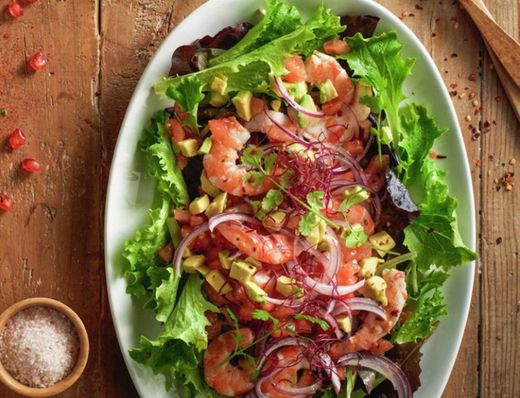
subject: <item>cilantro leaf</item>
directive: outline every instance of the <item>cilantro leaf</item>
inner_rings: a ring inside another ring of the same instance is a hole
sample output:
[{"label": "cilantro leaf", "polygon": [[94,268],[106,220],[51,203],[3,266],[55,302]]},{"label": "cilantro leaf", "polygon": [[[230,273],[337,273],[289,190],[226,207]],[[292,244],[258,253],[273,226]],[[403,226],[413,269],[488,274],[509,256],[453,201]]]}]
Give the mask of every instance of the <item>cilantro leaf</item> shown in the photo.
[{"label": "cilantro leaf", "polygon": [[299,319],[303,319],[315,324],[317,324],[323,331],[327,331],[330,327],[329,323],[319,318],[317,318],[313,316],[305,314],[296,314],[295,316],[294,314],[294,319],[298,320]]},{"label": "cilantro leaf", "polygon": [[276,152],[272,152],[263,157],[264,164],[264,167],[267,174],[269,174],[274,170],[276,163],[277,158],[277,154]]},{"label": "cilantro leaf", "polygon": [[203,83],[195,76],[188,76],[181,80],[178,85],[172,85],[167,88],[166,93],[167,96],[173,99],[179,104],[183,111],[188,114],[188,118],[185,123],[189,127],[191,128],[193,132],[198,132],[199,128],[197,120],[198,108],[199,104],[205,97],[202,91]]},{"label": "cilantro leaf", "polygon": [[308,193],[306,197],[308,205],[313,209],[318,211],[324,208],[324,192],[322,191],[314,191],[309,193]]},{"label": "cilantro leaf", "polygon": [[399,41],[395,31],[391,31],[369,38],[365,38],[359,33],[347,40],[353,51],[339,58],[346,59],[355,76],[360,78],[363,83],[372,87],[374,91],[374,98],[366,97],[364,102],[372,108],[377,113],[384,111],[395,142],[399,143],[401,131],[399,112],[399,107],[402,101],[406,98],[402,88],[405,79],[411,73],[415,60],[411,58],[405,58],[401,55],[402,45]]},{"label": "cilantro leaf", "polygon": [[319,219],[315,214],[311,212],[306,212],[300,219],[298,228],[300,232],[302,235],[307,237],[311,235],[314,229],[318,225],[319,221]]},{"label": "cilantro leaf", "polygon": [[281,191],[277,189],[270,189],[265,196],[262,201],[262,209],[266,212],[272,211],[273,210],[279,206],[283,201],[283,195]]},{"label": "cilantro leaf", "polygon": [[347,194],[345,199],[341,203],[338,210],[343,212],[348,210],[351,207],[364,201],[368,199],[370,195],[366,189],[359,186],[357,186],[352,189],[352,191]]},{"label": "cilantro leaf", "polygon": [[253,145],[248,145],[244,150],[241,157],[241,160],[244,165],[252,167],[256,169],[260,169],[262,165],[263,149]]},{"label": "cilantro leaf", "polygon": [[267,177],[265,174],[259,171],[250,171],[246,173],[245,173],[243,177],[244,181],[250,184],[254,187],[258,187]]},{"label": "cilantro leaf", "polygon": [[432,332],[436,325],[438,318],[447,314],[446,307],[442,293],[438,290],[435,290],[432,296],[422,296],[418,303],[416,308],[402,326],[393,334],[392,339],[396,344],[414,343],[425,338]]},{"label": "cilantro leaf", "polygon": [[279,320],[270,314],[268,311],[260,309],[256,309],[252,314],[252,318],[257,320],[268,321],[272,321],[272,322],[275,327],[279,322]]},{"label": "cilantro leaf", "polygon": [[343,240],[344,245],[348,248],[354,248],[358,247],[362,245],[367,241],[368,237],[364,230],[363,226],[360,224],[353,224],[355,225],[345,227],[341,235],[341,239]]}]

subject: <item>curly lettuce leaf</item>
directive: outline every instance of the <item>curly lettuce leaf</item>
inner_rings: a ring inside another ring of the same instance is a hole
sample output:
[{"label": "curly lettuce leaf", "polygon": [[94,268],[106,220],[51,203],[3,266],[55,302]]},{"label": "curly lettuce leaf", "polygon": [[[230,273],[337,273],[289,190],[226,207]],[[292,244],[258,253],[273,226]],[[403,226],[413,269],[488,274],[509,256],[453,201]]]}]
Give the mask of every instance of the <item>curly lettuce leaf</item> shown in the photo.
[{"label": "curly lettuce leaf", "polygon": [[359,77],[363,83],[373,88],[374,96],[365,98],[364,102],[376,113],[384,111],[387,117],[387,122],[392,132],[394,143],[399,143],[401,131],[399,111],[400,104],[406,97],[403,91],[404,80],[411,74],[415,62],[414,58],[406,58],[401,55],[402,45],[399,41],[395,31],[390,31],[366,39],[359,33],[347,40],[352,50],[348,54],[338,57],[346,60],[355,77]]},{"label": "curly lettuce leaf", "polygon": [[145,129],[143,137],[140,143],[141,150],[145,153],[148,167],[148,173],[157,180],[156,190],[160,193],[170,197],[175,208],[179,208],[185,206],[189,201],[189,197],[184,179],[180,170],[177,166],[176,158],[172,146],[167,126],[168,117],[167,113],[163,111],[159,111],[153,116],[151,125]]},{"label": "curly lettuce leaf", "polygon": [[270,41],[262,46],[228,61],[220,63],[203,70],[184,76],[166,78],[154,86],[156,93],[165,94],[171,86],[178,86],[186,77],[195,76],[203,83],[203,91],[208,91],[213,79],[217,76],[224,76],[228,78],[226,92],[232,92],[247,90],[257,93],[271,93],[271,76],[281,76],[286,73],[285,66],[285,58],[292,53],[304,53],[309,51],[311,47],[315,49],[321,47],[322,43],[344,29],[341,25],[338,17],[333,17],[331,13],[323,7],[320,7],[307,23],[296,28],[289,33]]},{"label": "curly lettuce leaf", "polygon": [[166,221],[170,214],[170,202],[169,198],[163,197],[161,207],[150,211],[150,224],[141,230],[137,231],[134,239],[126,242],[124,247],[123,256],[127,259],[129,266],[125,273],[127,281],[127,293],[137,297],[145,296],[153,290],[152,281],[149,275],[149,270],[157,268],[156,261],[156,252],[167,242],[168,232]]},{"label": "curly lettuce leaf", "polygon": [[210,61],[210,67],[227,62],[258,48],[272,41],[293,31],[301,26],[301,16],[296,7],[289,5],[277,0],[267,0],[265,16],[246,34],[242,40],[233,47]]},{"label": "curly lettuce leaf", "polygon": [[438,318],[447,314],[446,307],[442,293],[438,290],[435,290],[433,294],[422,296],[419,300],[416,307],[404,324],[393,334],[392,338],[394,342],[398,344],[415,343],[429,336],[436,326]]},{"label": "curly lettuce leaf", "polygon": [[181,294],[173,311],[165,323],[161,335],[153,340],[147,338],[143,336],[140,340],[140,346],[130,352],[131,357],[138,362],[150,367],[155,374],[163,374],[166,379],[166,386],[169,390],[177,380],[186,386],[193,396],[204,391],[208,388],[203,379],[200,368],[201,352],[207,348],[208,338],[205,328],[210,324],[205,315],[206,311],[218,312],[218,308],[209,302],[204,296],[201,289],[203,280],[197,275],[191,275],[187,279]]},{"label": "curly lettuce leaf", "polygon": [[205,97],[202,91],[202,82],[195,76],[188,76],[177,85],[168,87],[166,91],[166,95],[176,101],[188,116],[184,124],[191,128],[193,132],[199,132],[199,126],[197,121],[197,117],[199,104]]}]

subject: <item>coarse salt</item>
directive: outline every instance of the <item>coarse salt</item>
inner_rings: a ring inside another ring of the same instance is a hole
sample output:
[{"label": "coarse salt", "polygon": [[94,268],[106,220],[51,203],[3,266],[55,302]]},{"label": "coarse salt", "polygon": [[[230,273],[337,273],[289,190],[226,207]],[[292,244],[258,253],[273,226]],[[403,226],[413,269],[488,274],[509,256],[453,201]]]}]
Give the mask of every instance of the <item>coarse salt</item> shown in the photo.
[{"label": "coarse salt", "polygon": [[79,339],[75,328],[70,319],[57,310],[43,306],[35,306],[23,310],[14,315],[5,325],[0,334],[0,361],[6,370],[19,382],[30,387],[45,388],[53,385],[65,378],[71,371],[76,363],[79,351]]}]

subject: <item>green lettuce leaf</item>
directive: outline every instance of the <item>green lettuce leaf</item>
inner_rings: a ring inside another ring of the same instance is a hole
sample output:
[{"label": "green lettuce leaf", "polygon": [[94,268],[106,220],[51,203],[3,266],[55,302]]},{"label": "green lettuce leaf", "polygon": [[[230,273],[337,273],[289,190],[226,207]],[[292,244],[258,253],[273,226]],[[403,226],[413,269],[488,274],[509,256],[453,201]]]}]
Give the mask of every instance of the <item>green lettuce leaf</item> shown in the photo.
[{"label": "green lettuce leaf", "polygon": [[154,86],[156,93],[164,94],[173,86],[179,85],[183,80],[193,76],[197,77],[203,84],[203,91],[208,91],[213,79],[217,76],[224,76],[228,79],[226,92],[232,92],[247,90],[259,93],[271,93],[271,75],[280,76],[286,73],[284,62],[287,56],[292,53],[308,52],[310,48],[319,48],[326,39],[333,37],[339,32],[343,30],[338,17],[335,17],[323,7],[320,7],[307,23],[298,27],[287,34],[268,42],[262,46],[228,61],[220,63],[203,70],[184,76],[166,78]]},{"label": "green lettuce leaf", "polygon": [[204,296],[201,289],[203,280],[197,275],[191,275],[187,279],[181,294],[173,311],[164,325],[161,335],[153,340],[141,336],[139,347],[130,352],[131,357],[138,362],[150,367],[155,374],[163,374],[166,379],[166,386],[169,390],[176,381],[186,385],[192,396],[208,390],[200,370],[201,352],[207,348],[208,338],[205,328],[210,324],[205,315],[206,311],[218,312],[218,308],[209,302]]},{"label": "green lettuce leaf", "polygon": [[202,82],[195,76],[188,76],[177,85],[168,87],[166,95],[174,100],[179,104],[183,111],[187,113],[188,117],[184,124],[191,128],[193,132],[199,132],[199,126],[197,121],[198,115],[198,107],[200,102],[206,97],[202,92]]},{"label": "green lettuce leaf", "polygon": [[176,301],[180,278],[172,268],[169,267],[164,270],[167,272],[167,277],[161,277],[161,282],[155,290],[155,302],[156,320],[160,322],[166,322],[170,316],[173,310]]},{"label": "green lettuce leaf", "polygon": [[438,290],[435,290],[433,295],[423,295],[418,302],[416,307],[406,321],[392,336],[393,341],[398,344],[415,343],[429,336],[436,326],[438,318],[447,314],[446,307],[442,293]]},{"label": "green lettuce leaf", "polygon": [[403,91],[403,83],[410,74],[416,61],[411,58],[404,58],[401,53],[402,45],[398,40],[396,31],[390,31],[366,39],[359,33],[347,40],[352,49],[349,53],[338,58],[346,59],[355,77],[359,77],[363,83],[373,88],[374,97],[366,97],[364,101],[377,113],[385,112],[388,125],[392,132],[394,142],[399,142],[401,130],[399,111],[400,104],[406,97]]},{"label": "green lettuce leaf", "polygon": [[210,62],[210,66],[212,66],[227,62],[258,48],[280,37],[290,33],[302,25],[300,14],[296,7],[289,5],[277,0],[266,0],[266,10],[265,15],[260,22],[253,27],[239,43],[224,53],[214,58]]},{"label": "green lettuce leaf", "polygon": [[139,231],[137,231],[134,239],[125,243],[123,255],[128,261],[129,266],[125,273],[127,281],[127,293],[139,297],[149,294],[152,289],[152,281],[149,275],[149,269],[153,269],[157,268],[156,252],[166,243],[168,235],[168,230],[166,226],[166,220],[170,214],[170,199],[164,196],[161,207],[150,211],[150,224]]},{"label": "green lettuce leaf", "polygon": [[189,201],[189,197],[185,182],[181,172],[176,163],[176,158],[172,146],[167,126],[168,117],[167,113],[163,111],[159,111],[153,116],[151,125],[145,129],[143,137],[140,143],[141,150],[145,153],[148,167],[149,174],[154,177],[157,183],[156,188],[159,193],[166,195],[170,197],[175,208],[179,208],[185,206]]}]

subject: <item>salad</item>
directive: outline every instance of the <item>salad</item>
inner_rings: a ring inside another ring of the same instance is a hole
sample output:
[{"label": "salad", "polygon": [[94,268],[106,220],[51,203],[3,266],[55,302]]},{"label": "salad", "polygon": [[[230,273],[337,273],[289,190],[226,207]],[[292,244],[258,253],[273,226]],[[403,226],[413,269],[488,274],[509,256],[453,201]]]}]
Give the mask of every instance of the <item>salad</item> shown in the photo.
[{"label": "salad", "polygon": [[164,376],[167,390],[174,386],[181,396],[282,398],[289,397],[411,397],[419,386],[420,347],[447,313],[441,288],[453,267],[473,260],[477,255],[464,246],[457,231],[456,202],[449,191],[432,148],[435,140],[444,133],[423,107],[406,99],[402,85],[413,70],[414,60],[403,56],[396,32],[374,33],[379,19],[368,16],[337,16],[322,5],[304,22],[298,9],[279,0],[267,0],[265,9],[255,24],[241,23],[174,50],[170,76],[155,85],[155,93],[172,99],[172,106],[155,114],[140,143],[150,174],[155,180],[156,200],[148,223],[124,248],[128,294],[143,298],[162,328],[159,336],[142,336],[138,346],[130,352],[132,358]]}]

